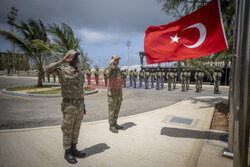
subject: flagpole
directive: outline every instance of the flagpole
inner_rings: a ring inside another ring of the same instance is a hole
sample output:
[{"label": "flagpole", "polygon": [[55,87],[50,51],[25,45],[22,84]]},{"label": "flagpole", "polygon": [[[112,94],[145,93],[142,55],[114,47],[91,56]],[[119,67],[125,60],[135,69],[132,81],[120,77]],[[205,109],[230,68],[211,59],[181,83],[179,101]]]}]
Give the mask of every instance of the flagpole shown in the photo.
[{"label": "flagpole", "polygon": [[233,102],[235,106],[234,111],[234,146],[233,148],[234,154],[233,167],[248,167],[248,148],[249,136],[249,117],[250,103],[249,105],[250,97],[250,47],[249,49],[250,43],[250,35],[249,28],[250,16],[249,12],[250,4],[248,0],[238,0],[237,3],[239,3],[239,13],[238,18],[237,39],[235,63],[235,74],[233,91],[235,94]]}]

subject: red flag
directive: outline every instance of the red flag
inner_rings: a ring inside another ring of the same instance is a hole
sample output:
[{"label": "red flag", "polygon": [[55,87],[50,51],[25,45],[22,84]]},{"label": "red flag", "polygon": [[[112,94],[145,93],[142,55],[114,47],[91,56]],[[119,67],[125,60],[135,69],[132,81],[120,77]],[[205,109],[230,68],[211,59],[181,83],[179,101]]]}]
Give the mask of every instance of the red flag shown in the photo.
[{"label": "red flag", "polygon": [[145,31],[144,48],[146,58],[148,64],[157,63],[176,61],[184,60],[189,59],[210,55],[217,52],[227,49],[227,44],[220,9],[220,5],[218,0],[212,0],[208,4],[196,11],[174,22],[170,23],[166,25],[156,26],[151,26]]}]

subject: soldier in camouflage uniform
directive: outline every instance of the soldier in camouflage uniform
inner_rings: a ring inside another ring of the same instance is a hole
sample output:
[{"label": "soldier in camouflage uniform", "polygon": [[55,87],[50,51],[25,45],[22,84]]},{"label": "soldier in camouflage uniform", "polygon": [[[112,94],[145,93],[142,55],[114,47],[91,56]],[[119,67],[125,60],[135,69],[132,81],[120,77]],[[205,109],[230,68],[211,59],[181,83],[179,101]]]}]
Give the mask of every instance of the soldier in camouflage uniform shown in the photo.
[{"label": "soldier in camouflage uniform", "polygon": [[117,122],[118,116],[123,98],[122,95],[122,83],[123,85],[122,74],[120,68],[118,67],[119,63],[119,59],[120,59],[117,55],[113,55],[109,65],[107,69],[107,77],[109,80],[108,85],[109,83],[108,93],[107,91],[108,99],[108,105],[109,117],[110,131],[114,133],[118,133],[118,129],[123,129],[123,127],[118,125]]},{"label": "soldier in camouflage uniform", "polygon": [[140,70],[139,75],[139,87],[142,87],[143,80],[144,78],[144,70]]},{"label": "soldier in camouflage uniform", "polygon": [[123,87],[126,88],[126,82],[127,74],[126,70],[122,70],[122,77],[124,84],[123,82]]},{"label": "soldier in camouflage uniform", "polygon": [[134,88],[138,87],[137,86],[137,78],[138,74],[136,69],[134,69],[133,74]]},{"label": "soldier in camouflage uniform", "polygon": [[151,84],[151,88],[154,88],[155,75],[154,70],[153,68],[151,72],[150,71]]},{"label": "soldier in camouflage uniform", "polygon": [[90,86],[91,82],[91,70],[89,68],[86,73],[87,81],[87,85]]},{"label": "soldier in camouflage uniform", "polygon": [[204,74],[201,69],[200,71],[201,80],[200,85],[200,89],[202,92],[202,87],[204,78]]},{"label": "soldier in camouflage uniform", "polygon": [[159,90],[160,88],[159,83],[160,85],[161,77],[161,72],[159,67],[156,73],[156,90]]},{"label": "soldier in camouflage uniform", "polygon": [[98,86],[99,82],[99,69],[97,67],[94,73],[96,82],[96,86]]},{"label": "soldier in camouflage uniform", "polygon": [[190,82],[191,74],[190,70],[188,69],[186,73],[186,90],[190,90],[189,87]]},{"label": "soldier in camouflage uniform", "polygon": [[171,69],[169,69],[167,75],[168,89],[170,92],[171,90],[171,84],[173,81],[172,82],[173,77],[173,73],[172,73]]},{"label": "soldier in camouflage uniform", "polygon": [[173,76],[173,80],[172,81],[173,85],[173,89],[176,89],[177,78],[177,74],[176,69],[174,69]]},{"label": "soldier in camouflage uniform", "polygon": [[164,70],[166,69],[162,69],[161,76],[161,89],[163,89],[165,80],[165,75],[166,75]]},{"label": "soldier in camouflage uniform", "polygon": [[131,69],[129,73],[130,87],[132,87],[133,83],[132,85],[133,81],[133,71]]},{"label": "soldier in camouflage uniform", "polygon": [[182,87],[182,91],[185,91],[185,87],[186,83],[185,84],[186,80],[186,72],[184,68],[181,73],[181,81]]},{"label": "soldier in camouflage uniform", "polygon": [[221,73],[219,70],[220,69],[216,69],[214,73],[213,72],[214,86],[214,94],[218,94],[219,92],[219,88],[222,74]]},{"label": "soldier in camouflage uniform", "polygon": [[53,79],[54,84],[56,81],[56,73],[52,73]]},{"label": "soldier in camouflage uniform", "polygon": [[107,78],[106,69],[104,69],[104,78],[105,86],[107,86]]},{"label": "soldier in camouflage uniform", "polygon": [[195,74],[196,88],[196,93],[200,92],[201,90],[201,79],[202,77],[201,70],[198,69],[196,73]]},{"label": "soldier in camouflage uniform", "polygon": [[150,74],[148,69],[147,68],[144,74],[145,90],[146,89],[148,89],[148,82]]},{"label": "soldier in camouflage uniform", "polygon": [[[61,105],[61,110],[63,114],[63,118],[62,122],[61,127],[63,134],[63,146],[65,150],[64,158],[70,163],[77,163],[76,157],[84,157],[85,153],[76,149],[76,146],[78,142],[79,132],[80,128],[83,118],[85,112],[84,95],[83,89],[84,81],[84,74],[77,68],[78,58],[79,53],[74,51],[75,50],[71,50],[67,52],[65,57],[57,62],[49,64],[45,69],[48,73],[53,71],[57,73],[61,87],[61,94],[63,98]],[[69,63],[69,66],[66,67],[60,66],[64,63]]]}]

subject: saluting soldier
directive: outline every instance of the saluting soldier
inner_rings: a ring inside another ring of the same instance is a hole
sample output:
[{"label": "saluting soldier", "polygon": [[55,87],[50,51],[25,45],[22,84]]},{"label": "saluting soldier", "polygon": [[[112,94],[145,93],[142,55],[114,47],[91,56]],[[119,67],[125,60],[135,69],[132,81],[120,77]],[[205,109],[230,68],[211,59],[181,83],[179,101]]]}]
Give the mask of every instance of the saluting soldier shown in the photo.
[{"label": "saluting soldier", "polygon": [[171,85],[173,76],[171,70],[172,69],[168,69],[167,77],[168,87],[169,92],[171,89]]},{"label": "saluting soldier", "polygon": [[123,127],[117,124],[118,115],[120,110],[121,104],[123,99],[122,90],[122,86],[123,82],[122,77],[122,73],[119,67],[118,68],[120,58],[116,55],[113,55],[111,59],[110,63],[107,69],[107,77],[109,80],[108,84],[109,84],[107,93],[108,97],[108,105],[109,119],[109,123],[110,125],[109,130],[114,133],[118,133],[118,129],[123,129]]},{"label": "saluting soldier", "polygon": [[[61,123],[61,128],[63,135],[63,147],[65,151],[64,157],[68,162],[73,164],[77,163],[76,157],[84,157],[85,153],[76,149],[76,146],[78,142],[79,133],[84,114],[86,113],[84,101],[84,93],[83,89],[84,81],[84,74],[78,69],[77,64],[79,61],[78,56],[80,53],[73,50],[69,50],[63,59],[56,62],[48,65],[45,70],[48,74],[53,71],[56,72],[59,78],[59,81],[61,85],[61,95],[63,98],[61,105],[61,109],[63,116],[62,125]],[[69,63],[69,66],[65,67],[61,66],[64,63]]]},{"label": "saluting soldier", "polygon": [[186,90],[189,90],[190,79],[191,77],[191,73],[189,69],[187,69],[186,76]]},{"label": "saluting soldier", "polygon": [[86,72],[87,81],[87,85],[90,86],[91,80],[91,70],[89,68]]},{"label": "saluting soldier", "polygon": [[222,74],[221,73],[219,70],[219,69],[216,68],[216,69],[213,75],[214,83],[214,94],[218,94],[219,92],[219,88]]},{"label": "saluting soldier", "polygon": [[144,70],[140,70],[139,75],[139,87],[142,87],[143,80],[144,78]]},{"label": "saluting soldier", "polygon": [[184,68],[181,73],[181,81],[182,87],[182,91],[185,91],[185,87],[186,83],[185,85],[186,79],[186,73]]},{"label": "saluting soldier", "polygon": [[148,69],[147,68],[144,74],[145,88],[146,89],[148,89],[148,82],[150,74]]}]

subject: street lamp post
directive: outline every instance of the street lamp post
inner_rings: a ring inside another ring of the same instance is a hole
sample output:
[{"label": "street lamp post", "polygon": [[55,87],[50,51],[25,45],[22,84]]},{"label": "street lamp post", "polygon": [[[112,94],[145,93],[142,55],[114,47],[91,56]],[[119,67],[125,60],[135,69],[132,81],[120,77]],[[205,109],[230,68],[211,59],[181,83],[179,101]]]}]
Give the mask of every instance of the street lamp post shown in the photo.
[{"label": "street lamp post", "polygon": [[131,41],[127,41],[127,44],[126,44],[128,48],[128,70],[130,65],[129,62],[129,48],[131,45]]},{"label": "street lamp post", "polygon": [[[12,6],[9,14],[7,15],[8,19],[8,23],[11,23],[15,21],[16,19],[16,17],[18,13],[18,9],[16,8],[14,7],[16,6]],[[14,73],[15,69],[15,52],[14,54],[15,50],[15,46],[13,40],[12,42],[12,50],[13,64],[13,69],[12,73]],[[11,31],[13,34],[13,25],[11,25]],[[18,72],[19,74],[19,71]]]}]

